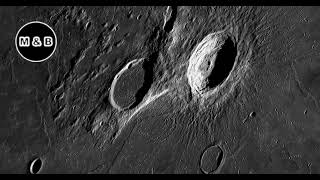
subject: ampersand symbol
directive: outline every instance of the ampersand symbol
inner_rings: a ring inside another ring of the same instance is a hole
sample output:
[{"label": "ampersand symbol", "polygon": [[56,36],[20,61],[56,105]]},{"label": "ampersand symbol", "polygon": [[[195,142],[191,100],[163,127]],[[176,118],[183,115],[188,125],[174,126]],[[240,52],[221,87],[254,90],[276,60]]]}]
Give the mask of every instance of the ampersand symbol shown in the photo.
[{"label": "ampersand symbol", "polygon": [[38,47],[42,46],[42,41],[41,43],[40,37],[36,36],[33,38],[32,44],[34,47]]}]

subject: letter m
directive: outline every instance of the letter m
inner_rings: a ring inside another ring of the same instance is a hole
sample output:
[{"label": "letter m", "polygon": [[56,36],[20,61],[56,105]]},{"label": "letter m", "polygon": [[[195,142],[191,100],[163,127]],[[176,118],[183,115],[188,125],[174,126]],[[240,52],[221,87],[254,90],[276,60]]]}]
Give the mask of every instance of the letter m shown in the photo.
[{"label": "letter m", "polygon": [[20,36],[22,37],[19,37],[19,46],[24,47],[29,47],[30,45],[30,37],[25,36],[27,37]]}]

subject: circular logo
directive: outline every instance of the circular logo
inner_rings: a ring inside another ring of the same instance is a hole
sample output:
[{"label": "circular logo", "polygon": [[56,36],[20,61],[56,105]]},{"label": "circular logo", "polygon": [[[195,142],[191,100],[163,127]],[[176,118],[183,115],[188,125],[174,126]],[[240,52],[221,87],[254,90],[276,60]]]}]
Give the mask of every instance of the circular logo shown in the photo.
[{"label": "circular logo", "polygon": [[57,39],[56,35],[54,31],[50,26],[45,23],[38,21],[32,21],[22,26],[18,31],[15,38],[15,45],[18,52],[25,60],[32,62],[41,62],[46,60],[50,58],[53,54],[56,49],[57,43]]}]

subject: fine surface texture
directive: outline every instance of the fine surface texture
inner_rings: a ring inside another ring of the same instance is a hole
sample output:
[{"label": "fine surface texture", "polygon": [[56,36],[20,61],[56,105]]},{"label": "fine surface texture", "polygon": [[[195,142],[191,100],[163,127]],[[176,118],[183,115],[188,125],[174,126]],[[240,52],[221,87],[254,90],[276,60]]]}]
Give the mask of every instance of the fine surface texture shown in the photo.
[{"label": "fine surface texture", "polygon": [[[300,173],[307,174],[320,173],[320,35],[320,7],[254,6],[187,6],[39,6],[0,7],[0,173],[96,173],[199,174]],[[15,47],[15,37],[18,29],[28,22],[36,20],[48,24],[56,34],[58,43],[54,55],[42,62],[29,62],[21,57]]]}]

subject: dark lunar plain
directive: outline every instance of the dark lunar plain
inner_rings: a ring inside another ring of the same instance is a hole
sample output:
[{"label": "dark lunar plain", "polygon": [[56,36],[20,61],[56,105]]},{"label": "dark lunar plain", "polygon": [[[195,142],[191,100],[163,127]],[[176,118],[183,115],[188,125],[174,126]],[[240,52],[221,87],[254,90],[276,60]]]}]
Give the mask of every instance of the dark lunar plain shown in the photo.
[{"label": "dark lunar plain", "polygon": [[[268,173],[320,173],[320,7],[262,7],[256,6],[164,7],[93,7],[22,7],[0,7],[0,173],[104,173],[207,174],[224,173],[229,174]],[[226,30],[230,39],[219,53],[210,80],[213,89],[221,84],[216,93],[202,99],[192,94],[186,75],[189,59],[195,47],[208,33]],[[41,63],[28,62],[18,55],[14,43],[15,36],[20,26],[35,20],[45,22],[53,28],[58,38],[57,49],[51,58]],[[128,66],[113,89],[112,83],[118,73],[131,61],[143,58],[140,64]]]}]

